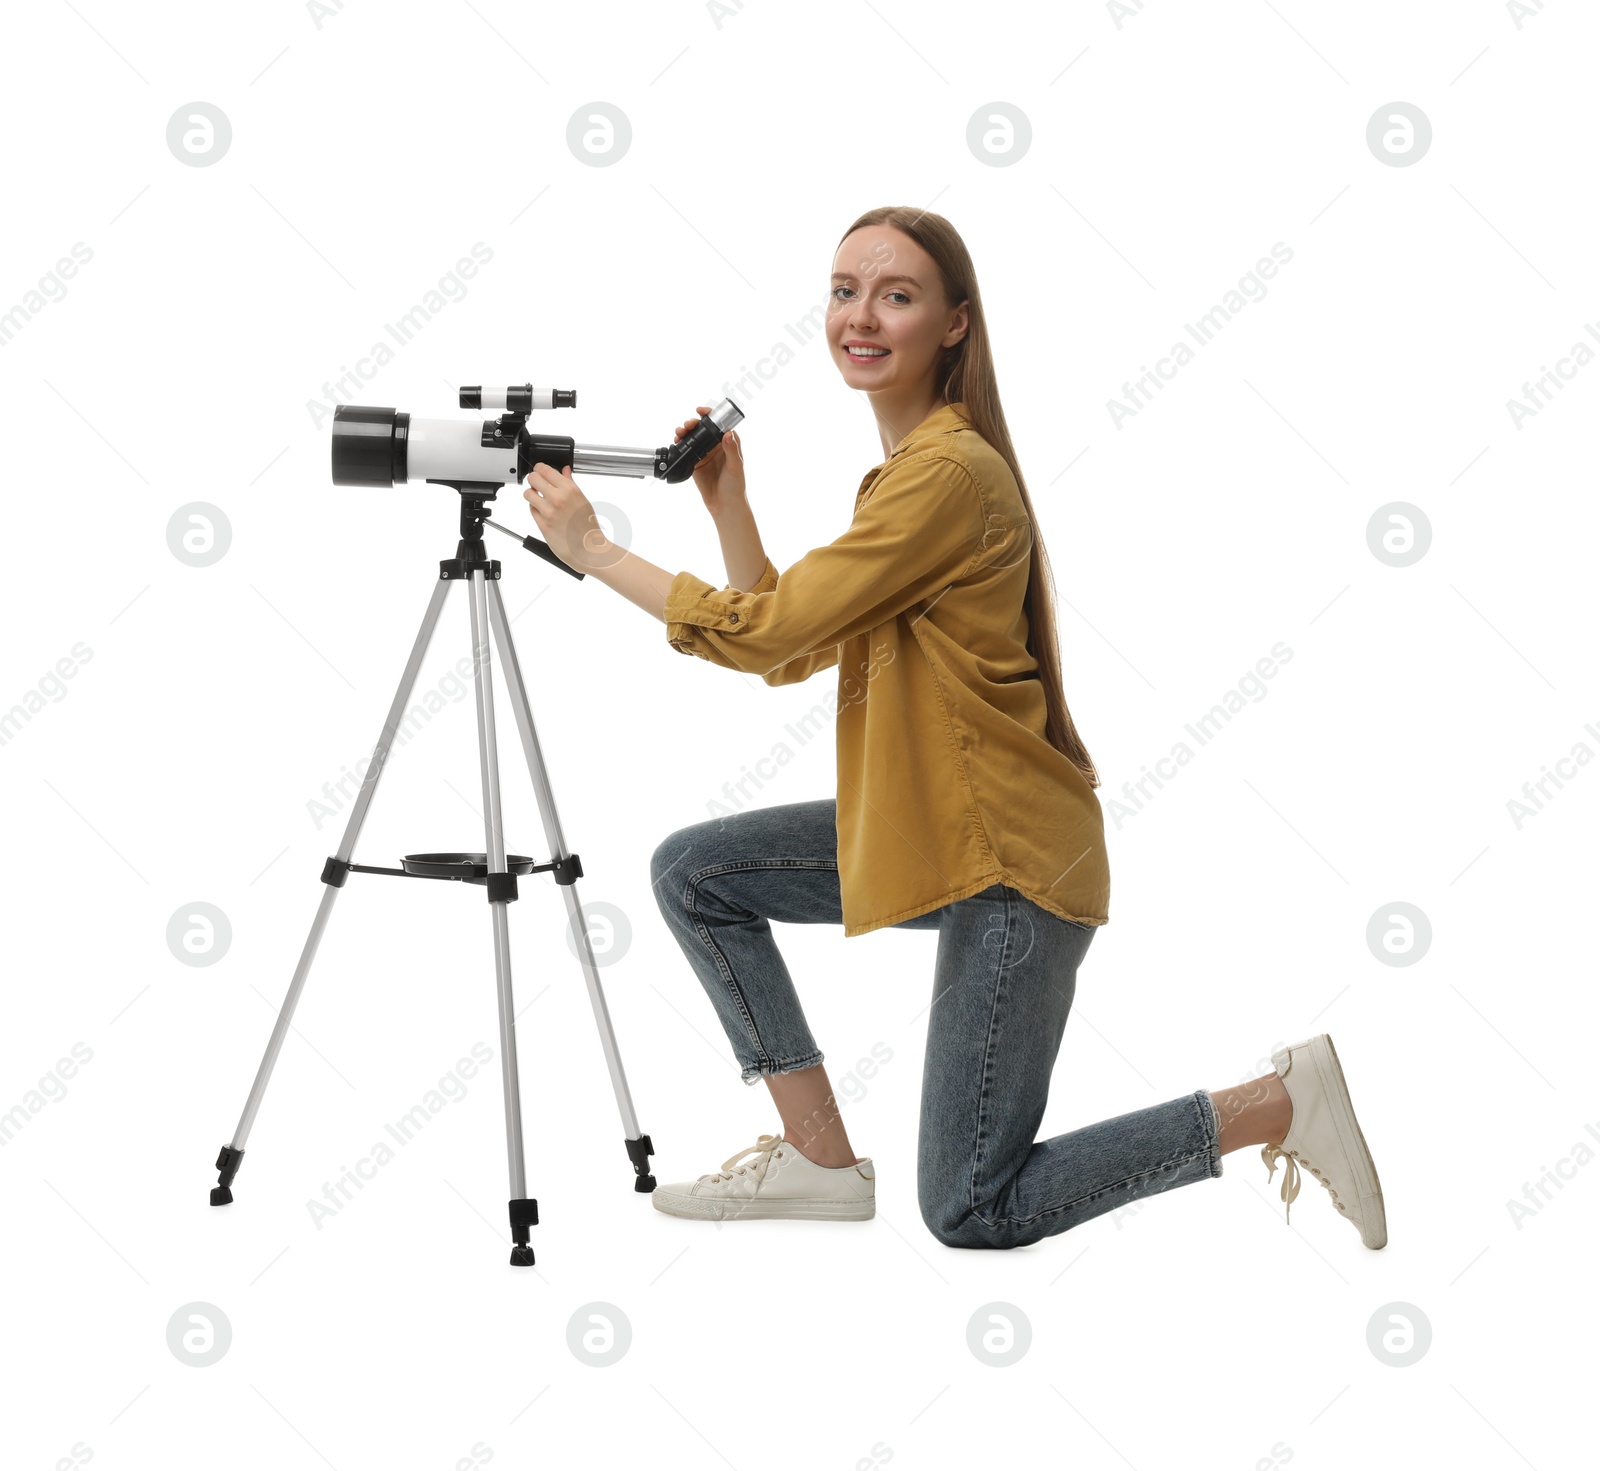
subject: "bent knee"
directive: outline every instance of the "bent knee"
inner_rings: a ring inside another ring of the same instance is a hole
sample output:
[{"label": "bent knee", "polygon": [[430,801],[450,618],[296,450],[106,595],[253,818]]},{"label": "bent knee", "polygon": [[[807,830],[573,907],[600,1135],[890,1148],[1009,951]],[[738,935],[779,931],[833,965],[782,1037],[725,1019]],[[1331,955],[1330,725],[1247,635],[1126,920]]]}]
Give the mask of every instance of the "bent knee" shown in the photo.
[{"label": "bent knee", "polygon": [[954,1248],[984,1248],[998,1245],[993,1232],[972,1212],[931,1211],[924,1209],[922,1218],[928,1230],[942,1245]]},{"label": "bent knee", "polygon": [[652,885],[658,904],[664,907],[682,907],[691,876],[704,865],[708,824],[701,823],[672,832],[658,844],[651,854],[650,871]]},{"label": "bent knee", "polygon": [[963,1180],[940,1182],[919,1174],[918,1195],[920,1212],[926,1228],[941,1244],[953,1247],[987,1246],[991,1234],[980,1219],[976,1210],[966,1199]]}]

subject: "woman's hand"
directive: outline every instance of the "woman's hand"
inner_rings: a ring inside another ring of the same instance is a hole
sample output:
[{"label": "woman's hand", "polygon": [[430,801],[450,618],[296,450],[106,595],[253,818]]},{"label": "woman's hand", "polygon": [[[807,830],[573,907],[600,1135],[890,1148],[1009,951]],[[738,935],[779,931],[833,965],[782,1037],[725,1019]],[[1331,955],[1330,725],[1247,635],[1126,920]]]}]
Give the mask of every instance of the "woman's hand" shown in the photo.
[{"label": "woman's hand", "polygon": [[559,473],[542,463],[530,472],[524,494],[543,539],[564,563],[575,570],[585,573],[615,565],[626,553],[607,538],[588,499],[572,479],[570,465]]},{"label": "woman's hand", "polygon": [[[693,472],[693,478],[708,511],[715,519],[732,507],[742,506],[747,498],[742,447],[736,430],[728,430],[717,447],[700,460]],[[710,413],[710,406],[698,406],[698,416],[685,421],[674,433],[675,443],[694,429],[702,416]]]}]

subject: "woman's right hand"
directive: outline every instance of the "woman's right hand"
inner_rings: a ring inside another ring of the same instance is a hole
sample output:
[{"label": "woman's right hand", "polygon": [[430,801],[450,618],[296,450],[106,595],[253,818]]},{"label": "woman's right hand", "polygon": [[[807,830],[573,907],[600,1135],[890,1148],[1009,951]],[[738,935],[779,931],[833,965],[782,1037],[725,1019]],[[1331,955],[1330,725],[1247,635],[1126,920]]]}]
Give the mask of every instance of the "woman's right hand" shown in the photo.
[{"label": "woman's right hand", "polygon": [[[693,472],[693,478],[707,509],[715,518],[731,507],[745,503],[746,488],[742,449],[736,430],[729,429],[715,448],[698,463]],[[698,406],[697,415],[675,430],[674,441],[679,441],[696,427],[702,417],[710,412],[710,406]]]}]

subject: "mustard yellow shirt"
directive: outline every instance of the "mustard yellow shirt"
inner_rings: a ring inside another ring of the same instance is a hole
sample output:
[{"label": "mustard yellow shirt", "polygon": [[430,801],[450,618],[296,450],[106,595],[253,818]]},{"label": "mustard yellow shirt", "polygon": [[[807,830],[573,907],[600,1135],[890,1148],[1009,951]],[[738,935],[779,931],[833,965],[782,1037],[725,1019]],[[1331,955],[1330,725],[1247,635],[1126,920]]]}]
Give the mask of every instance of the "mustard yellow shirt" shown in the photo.
[{"label": "mustard yellow shirt", "polygon": [[716,588],[687,570],[675,573],[665,606],[670,646],[723,667],[759,674],[771,686],[794,683],[837,664],[837,853],[845,936],[854,936],[910,918],[1003,882],[1058,916],[1093,926],[1108,921],[1109,875],[1101,806],[1084,773],[1045,739],[1046,699],[1026,644],[1030,527],[1015,477],[1000,454],[969,425],[960,402],[937,407],[861,484],[849,530],[780,573],[770,560],[751,589]]}]

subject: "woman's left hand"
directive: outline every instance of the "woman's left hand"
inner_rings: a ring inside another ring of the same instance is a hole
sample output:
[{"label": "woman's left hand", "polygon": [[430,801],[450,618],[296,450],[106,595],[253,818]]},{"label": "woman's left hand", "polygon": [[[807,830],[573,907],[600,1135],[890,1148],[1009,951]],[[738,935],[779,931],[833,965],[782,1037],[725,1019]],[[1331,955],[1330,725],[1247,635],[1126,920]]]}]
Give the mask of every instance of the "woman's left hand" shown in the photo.
[{"label": "woman's left hand", "polygon": [[614,563],[620,554],[606,536],[588,499],[572,478],[570,465],[560,473],[542,463],[530,472],[524,495],[544,540],[565,564],[577,571],[588,572]]}]

